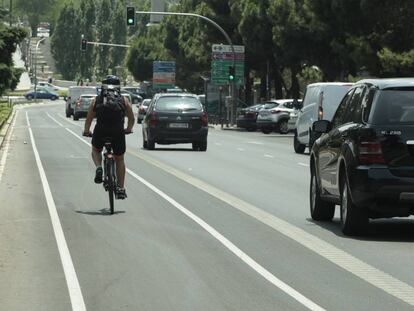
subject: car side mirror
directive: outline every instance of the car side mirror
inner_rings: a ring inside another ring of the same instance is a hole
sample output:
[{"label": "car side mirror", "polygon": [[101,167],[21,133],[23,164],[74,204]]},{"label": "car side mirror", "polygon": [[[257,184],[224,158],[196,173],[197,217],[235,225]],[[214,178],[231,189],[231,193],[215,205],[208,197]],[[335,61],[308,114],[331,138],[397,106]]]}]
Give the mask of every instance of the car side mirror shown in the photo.
[{"label": "car side mirror", "polygon": [[312,128],[313,132],[319,133],[324,134],[322,133],[327,133],[331,130],[332,126],[331,122],[327,120],[320,120],[314,122]]}]

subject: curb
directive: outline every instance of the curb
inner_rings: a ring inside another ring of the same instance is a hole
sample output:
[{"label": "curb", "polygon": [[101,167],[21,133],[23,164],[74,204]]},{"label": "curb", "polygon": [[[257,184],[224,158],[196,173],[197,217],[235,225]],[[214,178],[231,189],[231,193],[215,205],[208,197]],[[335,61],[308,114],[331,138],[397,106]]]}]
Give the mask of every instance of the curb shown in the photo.
[{"label": "curb", "polygon": [[7,136],[9,132],[11,123],[15,116],[16,111],[14,107],[13,106],[11,113],[10,111],[9,117],[5,120],[3,122],[0,126],[0,150],[2,149],[4,141]]}]

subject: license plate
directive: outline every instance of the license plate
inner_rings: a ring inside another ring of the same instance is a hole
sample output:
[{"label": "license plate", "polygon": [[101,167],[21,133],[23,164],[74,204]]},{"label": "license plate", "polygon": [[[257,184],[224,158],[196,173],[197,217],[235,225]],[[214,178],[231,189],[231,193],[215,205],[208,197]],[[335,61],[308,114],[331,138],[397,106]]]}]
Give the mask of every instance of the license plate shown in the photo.
[{"label": "license plate", "polygon": [[187,128],[189,127],[188,124],[189,123],[170,123],[169,126],[169,128]]}]

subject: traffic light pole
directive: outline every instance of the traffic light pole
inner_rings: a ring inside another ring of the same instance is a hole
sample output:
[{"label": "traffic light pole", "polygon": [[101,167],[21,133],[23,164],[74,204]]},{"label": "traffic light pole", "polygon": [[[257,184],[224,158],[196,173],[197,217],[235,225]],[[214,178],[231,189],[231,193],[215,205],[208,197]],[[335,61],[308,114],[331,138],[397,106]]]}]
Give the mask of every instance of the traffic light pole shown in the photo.
[{"label": "traffic light pole", "polygon": [[[233,63],[232,65],[235,69],[236,55],[234,47],[231,39],[225,30],[218,24],[214,21],[202,15],[197,14],[193,13],[169,12],[162,12],[140,11],[136,11],[135,14],[158,15],[181,16],[197,17],[206,21],[211,24],[215,27],[223,34],[231,48],[233,56]],[[233,124],[235,123],[236,105],[234,87],[234,81],[229,82],[230,90],[230,95],[232,99],[231,122]]]}]

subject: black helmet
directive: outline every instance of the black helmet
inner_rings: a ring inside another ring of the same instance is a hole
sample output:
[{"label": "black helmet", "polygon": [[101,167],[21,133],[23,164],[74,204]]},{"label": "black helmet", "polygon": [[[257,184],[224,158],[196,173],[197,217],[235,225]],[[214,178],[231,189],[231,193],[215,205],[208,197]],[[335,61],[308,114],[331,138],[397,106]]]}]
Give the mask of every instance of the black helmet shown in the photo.
[{"label": "black helmet", "polygon": [[102,79],[102,84],[105,85],[111,85],[120,86],[120,80],[117,76],[113,75],[108,75],[103,81]]}]

